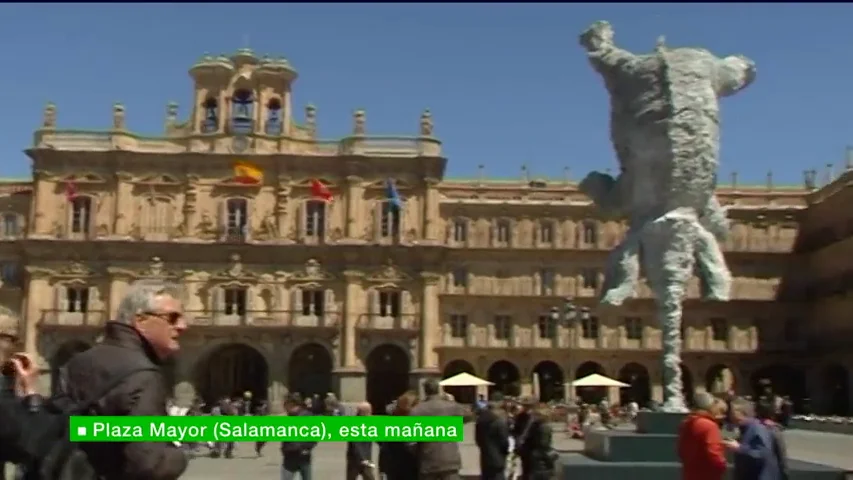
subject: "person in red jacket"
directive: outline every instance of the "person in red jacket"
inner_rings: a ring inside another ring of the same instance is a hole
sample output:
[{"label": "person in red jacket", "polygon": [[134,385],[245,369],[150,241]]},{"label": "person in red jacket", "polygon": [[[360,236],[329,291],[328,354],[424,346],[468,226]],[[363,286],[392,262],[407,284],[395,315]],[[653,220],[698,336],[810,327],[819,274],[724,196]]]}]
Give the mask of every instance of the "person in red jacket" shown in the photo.
[{"label": "person in red jacket", "polygon": [[727,466],[721,432],[718,422],[725,414],[725,404],[711,395],[703,392],[695,395],[696,408],[682,423],[679,429],[678,442],[678,454],[682,464],[682,480],[722,480],[725,474]]}]

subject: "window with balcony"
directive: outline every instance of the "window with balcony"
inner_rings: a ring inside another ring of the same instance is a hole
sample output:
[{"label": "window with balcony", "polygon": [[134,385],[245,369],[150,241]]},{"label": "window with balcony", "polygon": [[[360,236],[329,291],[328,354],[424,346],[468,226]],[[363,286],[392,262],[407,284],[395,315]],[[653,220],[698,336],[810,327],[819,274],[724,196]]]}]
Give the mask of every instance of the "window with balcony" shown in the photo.
[{"label": "window with balcony", "polygon": [[66,295],[66,312],[71,313],[84,313],[88,312],[89,306],[89,288],[84,286],[68,286],[65,291]]},{"label": "window with balcony", "polygon": [[582,240],[584,245],[591,246],[596,246],[598,239],[598,231],[596,223],[592,221],[585,221],[582,225]]},{"label": "window with balcony", "polygon": [[401,316],[402,308],[402,299],[400,291],[380,291],[378,298],[378,316],[399,318]]},{"label": "window with balcony", "polygon": [[581,271],[582,282],[583,288],[590,289],[596,289],[599,287],[598,280],[598,271],[593,268],[583,268]]},{"label": "window with balcony", "polygon": [[511,316],[507,315],[494,315],[494,326],[495,338],[499,340],[508,340],[511,335],[512,320]]},{"label": "window with balcony", "polygon": [[302,315],[307,316],[324,316],[325,300],[325,291],[314,289],[316,290],[302,290],[301,294],[302,296]]},{"label": "window with balcony", "polygon": [[13,213],[7,213],[3,215],[3,230],[2,232],[3,236],[8,238],[13,237],[17,237],[19,234],[19,226],[18,215]]},{"label": "window with balcony", "polygon": [[77,234],[84,234],[89,233],[91,223],[92,207],[92,201],[90,197],[86,196],[76,196],[71,202],[72,213],[71,218],[71,232]]},{"label": "window with balcony", "polygon": [[496,243],[502,245],[506,245],[510,243],[511,237],[511,230],[510,221],[503,219],[498,220],[495,233],[495,237]]},{"label": "window with balcony", "polygon": [[556,275],[553,269],[549,268],[545,268],[540,270],[539,274],[540,278],[540,295],[552,295],[554,291],[555,283],[555,279]]},{"label": "window with balcony", "polygon": [[544,221],[540,223],[538,233],[538,238],[539,242],[544,243],[552,243],[554,240],[554,227],[553,222],[549,221]]},{"label": "window with balcony", "polygon": [[240,198],[227,199],[226,210],[227,217],[226,220],[226,239],[230,241],[241,241],[245,240],[248,234],[248,200]]},{"label": "window with balcony", "polygon": [[0,275],[4,284],[16,287],[20,287],[22,284],[22,278],[20,264],[9,262],[11,263],[3,263],[0,267]]},{"label": "window with balcony", "polygon": [[326,214],[327,203],[322,201],[312,200],[305,203],[306,214],[305,217],[305,234],[307,237],[320,238],[325,238]]},{"label": "window with balcony", "polygon": [[728,338],[728,325],[726,320],[722,318],[712,318],[711,321],[712,339],[715,341],[726,341]]},{"label": "window with balcony", "polygon": [[538,317],[537,330],[540,339],[554,339],[557,335],[557,319],[552,318],[550,314],[543,314]]},{"label": "window with balcony", "polygon": [[599,322],[597,317],[592,316],[581,320],[582,334],[583,339],[597,339],[599,336]]},{"label": "window with balcony", "polygon": [[380,232],[381,237],[386,238],[396,238],[399,236],[401,223],[400,209],[393,203],[388,201],[384,201],[381,207]]},{"label": "window with balcony", "polygon": [[641,340],[643,336],[643,328],[642,319],[638,317],[626,317],[624,320],[624,326],[626,334],[626,338],[630,340]]},{"label": "window with balcony", "polygon": [[224,289],[224,315],[238,315],[242,316],[246,314],[247,308],[247,289],[242,287],[230,287]]},{"label": "window with balcony", "polygon": [[467,242],[468,226],[465,220],[458,219],[453,221],[453,226],[452,224],[453,232],[453,241],[459,243]]},{"label": "window with balcony", "polygon": [[458,268],[453,271],[453,286],[457,288],[465,288],[467,285],[468,277],[468,273],[466,269],[462,268]]},{"label": "window with balcony", "polygon": [[166,240],[172,227],[172,206],[171,201],[167,198],[162,198],[154,196],[150,196],[143,200],[140,210],[140,216],[139,223],[143,235],[147,237],[151,236],[155,239],[159,239]]},{"label": "window with balcony", "polygon": [[468,331],[468,320],[467,315],[461,314],[454,314],[450,316],[450,323],[451,337],[456,338],[466,338]]}]

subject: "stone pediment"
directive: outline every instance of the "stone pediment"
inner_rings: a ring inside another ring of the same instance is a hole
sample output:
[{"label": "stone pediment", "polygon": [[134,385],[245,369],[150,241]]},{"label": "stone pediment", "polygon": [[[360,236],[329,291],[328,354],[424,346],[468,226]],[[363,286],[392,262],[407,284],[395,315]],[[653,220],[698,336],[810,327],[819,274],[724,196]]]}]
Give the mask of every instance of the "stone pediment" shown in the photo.
[{"label": "stone pediment", "polygon": [[[402,190],[411,189],[412,185],[404,180],[392,179],[397,190]],[[383,179],[376,181],[369,184],[367,188],[379,188],[384,189],[387,185],[387,179]]]},{"label": "stone pediment", "polygon": [[142,177],[137,183],[143,184],[164,185],[179,185],[181,182],[173,176],[166,174],[149,174]]},{"label": "stone pediment", "polygon": [[67,182],[82,183],[103,183],[107,181],[103,177],[93,172],[89,172],[87,173],[76,173],[65,176],[61,180]]},{"label": "stone pediment", "polygon": [[52,274],[57,277],[72,278],[88,277],[93,275],[97,272],[94,269],[82,262],[73,261],[66,265],[54,270]]},{"label": "stone pediment", "polygon": [[177,276],[177,274],[166,269],[164,263],[161,258],[156,256],[151,258],[149,264],[146,268],[140,270],[135,274],[139,278],[168,278]]},{"label": "stone pediment", "polygon": [[329,188],[337,187],[337,183],[330,180],[327,178],[318,177],[312,178],[302,179],[295,183],[295,186],[302,187],[310,187],[313,180],[317,180],[325,186]]},{"label": "stone pediment", "polygon": [[411,277],[393,263],[389,262],[388,264],[374,271],[366,277],[367,280],[373,282],[392,282],[390,283],[402,282],[411,280]]},{"label": "stone pediment", "polygon": [[307,261],[302,270],[294,272],[290,277],[290,280],[304,282],[319,282],[333,280],[334,276],[325,270],[319,262],[313,258]]},{"label": "stone pediment", "polygon": [[229,259],[229,266],[224,270],[212,274],[210,278],[217,280],[256,281],[259,277],[259,275],[246,269],[239,254],[232,254]]}]

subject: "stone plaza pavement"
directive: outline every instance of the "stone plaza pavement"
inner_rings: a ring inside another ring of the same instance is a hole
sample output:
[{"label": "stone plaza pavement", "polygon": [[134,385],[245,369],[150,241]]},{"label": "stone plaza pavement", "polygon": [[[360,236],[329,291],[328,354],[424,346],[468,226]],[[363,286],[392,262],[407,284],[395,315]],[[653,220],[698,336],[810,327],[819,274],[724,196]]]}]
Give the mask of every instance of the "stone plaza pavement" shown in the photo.
[{"label": "stone plaza pavement", "polygon": [[[189,469],[182,479],[193,480],[202,480],[214,478],[249,478],[253,480],[278,479],[281,458],[277,444],[269,444],[262,459],[254,456],[253,445],[243,444],[238,446],[236,458],[228,460],[223,459],[198,458],[193,460]],[[848,470],[853,471],[853,436],[807,431],[788,431],[786,435],[790,458],[825,464]],[[322,443],[315,448],[313,475],[315,479],[328,479],[343,478],[345,464],[344,453],[345,445],[341,443]],[[474,440],[473,426],[466,425],[465,440],[461,445],[463,460],[463,474],[478,474],[478,453]],[[560,426],[555,426],[555,447],[561,451],[581,451],[583,446],[582,442],[570,439]]]}]

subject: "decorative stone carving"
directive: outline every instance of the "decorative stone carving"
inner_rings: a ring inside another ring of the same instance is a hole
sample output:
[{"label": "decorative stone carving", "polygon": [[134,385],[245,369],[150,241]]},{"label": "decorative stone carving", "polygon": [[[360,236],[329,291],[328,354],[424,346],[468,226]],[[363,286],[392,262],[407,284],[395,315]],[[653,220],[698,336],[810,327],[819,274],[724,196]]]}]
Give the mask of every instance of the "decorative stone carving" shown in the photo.
[{"label": "decorative stone carving", "polygon": [[50,102],[46,106],[43,113],[43,129],[52,129],[56,127],[56,107],[54,103]]},{"label": "decorative stone carving", "polygon": [[334,279],[334,276],[327,272],[318,261],[314,259],[310,259],[306,263],[303,270],[294,273],[291,277],[292,280],[302,282],[317,282],[328,281]]},{"label": "decorative stone carving", "polygon": [[164,263],[160,257],[155,256],[150,259],[149,265],[138,273],[138,277],[143,278],[163,278],[175,276],[175,274],[166,270]]},{"label": "decorative stone carving", "polygon": [[358,136],[365,135],[366,131],[366,112],[361,109],[354,111],[353,120],[353,130],[352,135]]},{"label": "decorative stone carving", "polygon": [[420,135],[424,137],[432,137],[434,129],[432,115],[429,108],[422,113],[420,120]]},{"label": "decorative stone carving", "polygon": [[67,277],[85,277],[93,275],[96,272],[87,265],[81,262],[73,261],[63,268],[59,270],[55,273],[56,276]]},{"label": "decorative stone carving", "polygon": [[116,103],[113,107],[113,129],[122,131],[126,129],[125,114],[125,108],[121,103]]},{"label": "decorative stone carving", "polygon": [[411,279],[409,276],[393,263],[393,261],[389,260],[386,265],[367,276],[367,281],[378,282],[391,282],[391,283],[407,281]]},{"label": "decorative stone carving", "polygon": [[214,274],[211,278],[219,280],[236,280],[253,281],[257,279],[258,275],[255,273],[245,269],[240,255],[235,253],[229,256],[229,267],[225,270]]},{"label": "decorative stone carving", "polygon": [[665,393],[664,410],[676,412],[686,411],[682,390],[680,326],[683,300],[695,265],[699,271],[705,298],[728,300],[732,280],[718,243],[728,229],[726,214],[715,197],[719,144],[719,114],[718,97],[734,94],[751,84],[755,76],[755,65],[743,56],[720,58],[703,49],[658,47],[654,54],[639,56],[617,47],[613,41],[613,30],[607,22],[596,22],[579,37],[593,68],[603,77],[611,97],[611,137],[622,171],[619,178],[593,171],[579,186],[600,207],[629,217],[629,229],[624,240],[612,253],[608,261],[602,304],[619,305],[636,291],[642,260],[649,283],[656,296],[663,333],[663,358]]}]

